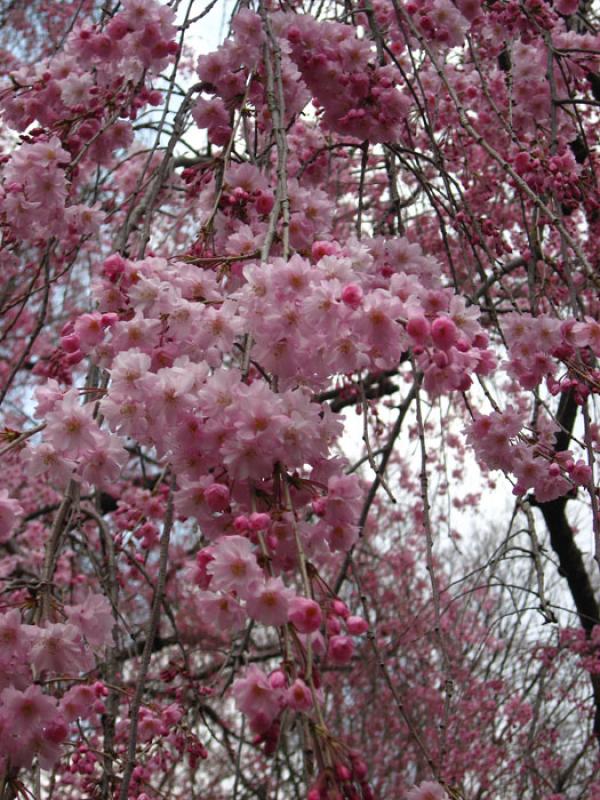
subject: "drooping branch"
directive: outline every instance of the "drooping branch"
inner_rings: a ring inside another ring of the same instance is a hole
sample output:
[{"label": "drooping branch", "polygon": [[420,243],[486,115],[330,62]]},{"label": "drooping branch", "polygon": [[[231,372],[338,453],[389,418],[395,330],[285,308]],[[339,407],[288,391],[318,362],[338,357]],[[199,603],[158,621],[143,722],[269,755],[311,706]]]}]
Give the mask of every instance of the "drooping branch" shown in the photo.
[{"label": "drooping branch", "polygon": [[[568,520],[566,511],[568,495],[546,502],[533,502],[541,511],[549,533],[551,545],[559,560],[559,573],[566,579],[581,626],[589,639],[595,626],[600,624],[600,610],[589,575],[585,565],[582,553],[575,541],[574,532]],[[557,414],[557,421],[561,427],[555,438],[557,453],[568,448],[578,409],[572,389],[561,397]],[[595,711],[593,731],[600,742],[600,675],[591,674]]]}]

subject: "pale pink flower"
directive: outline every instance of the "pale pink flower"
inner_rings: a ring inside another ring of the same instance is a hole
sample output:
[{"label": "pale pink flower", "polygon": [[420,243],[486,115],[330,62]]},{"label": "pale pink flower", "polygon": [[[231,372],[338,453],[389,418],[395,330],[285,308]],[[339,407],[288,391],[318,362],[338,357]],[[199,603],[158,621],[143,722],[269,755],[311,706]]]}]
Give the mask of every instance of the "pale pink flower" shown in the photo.
[{"label": "pale pink flower", "polygon": [[46,169],[44,170],[32,171],[28,176],[26,187],[27,196],[29,200],[42,204],[43,210],[49,210],[54,207],[63,207],[67,196],[67,188],[65,176],[63,171],[58,169]]},{"label": "pale pink flower", "polygon": [[60,711],[68,721],[72,721],[80,717],[84,717],[88,716],[97,698],[92,686],[85,684],[77,684],[69,689],[63,696],[60,701]]},{"label": "pale pink flower", "polygon": [[48,167],[56,167],[61,164],[65,165],[70,163],[72,157],[70,153],[63,148],[58,137],[54,136],[46,142],[37,142],[30,146],[30,152],[35,161],[39,166]]},{"label": "pale pink flower", "polygon": [[83,73],[78,74],[73,72],[61,82],[61,96],[64,103],[69,107],[81,105],[86,105],[90,98],[89,91],[93,85],[93,79],[91,75]]},{"label": "pale pink flower", "polygon": [[90,593],[82,604],[71,606],[65,606],[65,612],[70,623],[76,626],[92,646],[110,645],[113,641],[112,630],[115,622],[109,600],[103,595]]},{"label": "pale pink flower", "polygon": [[0,686],[6,683],[15,684],[15,665],[28,660],[30,641],[27,634],[28,626],[22,623],[20,611],[14,609],[0,615]]},{"label": "pale pink flower", "polygon": [[17,500],[10,498],[6,489],[0,490],[0,543],[5,543],[10,539],[13,529],[19,516],[23,514],[23,509]]},{"label": "pale pink flower", "polygon": [[0,709],[3,715],[9,719],[13,733],[18,736],[31,734],[36,728],[40,728],[51,720],[57,713],[56,702],[42,692],[39,686],[31,685],[24,691],[20,691],[11,687],[5,688],[0,694]]},{"label": "pale pink flower", "polygon": [[201,621],[220,633],[224,631],[235,633],[242,628],[246,620],[246,616],[238,601],[229,593],[217,594],[207,591],[198,591],[194,597],[194,605]]},{"label": "pale pink flower", "polygon": [[47,670],[54,673],[71,675],[91,669],[93,665],[93,659],[77,627],[72,624],[50,623],[42,628],[32,628],[30,634],[32,641],[31,657],[32,663],[38,671]]},{"label": "pale pink flower", "polygon": [[416,786],[411,790],[408,793],[405,800],[447,800],[447,794],[444,789],[439,783],[431,781],[425,781]]},{"label": "pale pink flower", "polygon": [[50,770],[56,763],[62,754],[62,744],[68,733],[68,728],[64,721],[57,717],[46,725],[42,731],[36,731],[31,738],[29,743],[35,752],[41,768],[44,770]]},{"label": "pale pink flower", "polygon": [[115,437],[106,436],[103,431],[96,447],[86,453],[82,459],[81,469],[82,479],[97,487],[108,489],[113,485],[118,478],[127,456],[126,452],[119,440]]},{"label": "pale pink flower", "polygon": [[89,314],[84,314],[78,317],[74,325],[74,331],[86,352],[100,343],[104,337],[104,328],[102,322],[102,314],[96,312]]},{"label": "pale pink flower", "polygon": [[70,390],[47,416],[47,427],[45,433],[48,440],[60,453],[69,453],[69,455],[78,455],[88,449],[93,449],[96,443],[97,426],[92,417],[93,405],[82,406],[75,390]]},{"label": "pale pink flower", "polygon": [[282,691],[273,688],[270,684],[266,674],[255,665],[250,665],[247,669],[243,678],[237,678],[233,685],[233,693],[238,709],[249,716],[251,726],[258,731],[264,731],[268,728],[279,712],[282,700]]},{"label": "pale pink flower", "polygon": [[246,608],[249,615],[254,619],[264,624],[279,626],[284,625],[288,619],[289,602],[294,595],[293,591],[285,586],[280,578],[269,578],[262,584],[252,586],[246,600]]},{"label": "pale pink flower", "polygon": [[59,454],[53,445],[47,442],[43,442],[37,447],[28,449],[27,458],[27,466],[29,475],[33,477],[41,474],[48,473],[49,477],[60,485],[64,485],[72,475],[76,465],[74,461]]},{"label": "pale pink flower", "polygon": [[217,97],[210,100],[199,98],[192,109],[192,116],[199,128],[210,128],[222,126],[226,127],[229,126],[229,115],[222,100]]},{"label": "pale pink flower", "polygon": [[243,598],[247,597],[252,584],[260,581],[262,577],[262,572],[258,566],[252,545],[249,540],[240,536],[234,535],[221,538],[212,549],[213,560],[207,565],[207,571],[212,577],[211,588],[226,591],[236,591]]},{"label": "pale pink flower", "polygon": [[37,387],[34,393],[36,404],[34,413],[35,417],[39,419],[43,417],[49,412],[53,410],[55,406],[63,397],[64,393],[56,379],[48,378],[43,385]]}]

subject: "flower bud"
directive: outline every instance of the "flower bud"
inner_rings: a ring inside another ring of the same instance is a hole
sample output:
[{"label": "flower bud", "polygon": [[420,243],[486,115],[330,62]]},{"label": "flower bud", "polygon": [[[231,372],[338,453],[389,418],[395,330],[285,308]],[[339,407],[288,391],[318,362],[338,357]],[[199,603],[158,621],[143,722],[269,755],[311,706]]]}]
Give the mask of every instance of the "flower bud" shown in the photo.
[{"label": "flower bud", "polygon": [[363,634],[367,632],[368,628],[368,624],[366,620],[359,616],[349,616],[346,621],[346,625],[348,633],[354,636],[358,636]]}]

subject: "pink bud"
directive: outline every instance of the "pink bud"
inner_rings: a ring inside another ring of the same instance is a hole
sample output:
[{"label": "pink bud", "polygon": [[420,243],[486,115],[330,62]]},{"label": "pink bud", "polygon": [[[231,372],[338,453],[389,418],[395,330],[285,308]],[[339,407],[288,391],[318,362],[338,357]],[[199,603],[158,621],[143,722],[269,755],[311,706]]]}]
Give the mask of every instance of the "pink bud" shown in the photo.
[{"label": "pink bud", "polygon": [[66,336],[61,337],[61,345],[64,350],[68,353],[73,353],[79,350],[80,346],[80,338],[77,334],[73,333]]},{"label": "pink bud", "polygon": [[62,718],[58,718],[58,719],[51,721],[44,730],[44,737],[49,741],[55,744],[60,744],[65,740],[68,734],[68,727],[66,723]]},{"label": "pink bud", "polygon": [[312,501],[312,508],[315,514],[320,517],[324,516],[326,511],[327,503],[325,498],[317,498]]},{"label": "pink bud", "polygon": [[118,41],[125,37],[129,31],[129,27],[127,23],[123,18],[122,15],[116,15],[109,23],[106,27],[106,32],[113,41]]},{"label": "pink bud", "polygon": [[312,706],[312,696],[309,687],[300,679],[296,679],[286,693],[286,701],[289,707],[297,711],[308,711]]},{"label": "pink bud", "polygon": [[273,689],[278,689],[285,688],[287,684],[287,679],[285,674],[281,669],[277,669],[270,674],[268,679],[270,684]]},{"label": "pink bud", "polygon": [[252,531],[257,532],[268,528],[271,520],[269,514],[253,512],[250,516],[249,521],[250,527]]},{"label": "pink bud", "polygon": [[110,327],[115,324],[118,320],[118,315],[113,312],[110,312],[102,314],[101,321],[103,327]]},{"label": "pink bud", "polygon": [[431,324],[431,335],[435,344],[443,350],[447,350],[454,345],[458,338],[458,331],[455,324],[450,318],[444,317],[439,317]]},{"label": "pink bud", "polygon": [[525,152],[519,152],[514,159],[514,163],[515,169],[519,175],[523,175],[532,165],[533,161],[529,153]]},{"label": "pink bud", "polygon": [[352,762],[352,769],[354,774],[356,778],[360,781],[365,779],[368,773],[368,769],[366,764],[364,760],[359,756],[356,755],[351,758]]},{"label": "pink bud", "polygon": [[239,533],[245,533],[249,528],[249,522],[247,517],[243,515],[239,515],[234,519],[233,524],[234,529]]},{"label": "pink bud", "polygon": [[449,360],[447,354],[443,350],[434,352],[432,359],[434,363],[439,369],[443,369],[448,366]]},{"label": "pink bud", "polygon": [[200,551],[196,554],[196,562],[197,568],[194,577],[194,581],[201,589],[206,590],[209,586],[212,579],[212,576],[208,574],[206,568],[210,562],[214,559],[213,555],[205,549]]},{"label": "pink bud", "polygon": [[290,606],[289,619],[300,633],[311,633],[316,631],[320,628],[322,617],[320,606],[313,600],[300,596],[296,596],[291,601]]},{"label": "pink bud", "polygon": [[334,636],[329,640],[328,653],[329,658],[335,665],[344,665],[350,662],[354,651],[354,646],[352,640],[346,636]]},{"label": "pink bud", "polygon": [[224,484],[214,483],[205,490],[204,495],[207,504],[211,511],[216,512],[221,512],[226,510],[229,506],[230,495],[228,487]]},{"label": "pink bud", "polygon": [[358,636],[363,634],[367,632],[368,628],[368,624],[365,619],[359,616],[351,616],[346,620],[346,624],[348,633],[354,636]]},{"label": "pink bud", "polygon": [[337,763],[335,769],[336,773],[339,780],[343,782],[349,781],[351,778],[351,772],[347,766],[343,764]]},{"label": "pink bud", "polygon": [[337,243],[324,241],[317,241],[313,243],[311,250],[312,255],[315,260],[319,260],[326,255],[333,255],[339,252],[339,247]]},{"label": "pink bud", "polygon": [[[287,32],[287,37],[288,41],[292,44],[299,44],[301,40],[301,33],[299,29],[295,26],[291,26]],[[309,796],[308,800],[312,800]]]},{"label": "pink bud", "polygon": [[417,316],[409,319],[406,328],[408,334],[419,343],[424,343],[429,335],[430,327],[427,319],[423,316]]},{"label": "pink bud", "polygon": [[326,630],[329,635],[338,635],[341,631],[341,624],[337,616],[328,616],[326,623]]},{"label": "pink bud", "polygon": [[343,302],[355,310],[361,305],[363,294],[361,287],[356,284],[350,284],[343,288],[341,297]]},{"label": "pink bud", "polygon": [[125,260],[119,254],[114,254],[106,259],[104,263],[104,271],[107,275],[109,277],[113,279],[122,274],[125,268],[126,264]]},{"label": "pink bud", "polygon": [[261,192],[257,195],[255,203],[256,209],[259,214],[265,215],[270,213],[274,205],[274,198],[272,194],[268,194]]},{"label": "pink bud", "polygon": [[345,619],[351,615],[346,605],[343,601],[337,599],[333,601],[331,606],[334,613],[341,617]]},{"label": "pink bud", "polygon": [[577,10],[579,6],[579,0],[555,0],[554,6],[559,13],[563,15],[568,16],[574,14]]},{"label": "pink bud", "polygon": [[70,353],[65,356],[64,361],[67,365],[72,366],[77,364],[81,362],[84,358],[84,354],[79,350],[75,352]]}]

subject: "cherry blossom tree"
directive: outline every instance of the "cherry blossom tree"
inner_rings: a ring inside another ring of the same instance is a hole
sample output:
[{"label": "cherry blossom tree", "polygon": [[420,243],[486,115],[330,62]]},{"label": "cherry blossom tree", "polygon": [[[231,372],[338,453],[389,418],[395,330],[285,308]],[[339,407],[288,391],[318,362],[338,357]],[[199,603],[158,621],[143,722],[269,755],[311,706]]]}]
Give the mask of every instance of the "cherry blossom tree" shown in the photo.
[{"label": "cherry blossom tree", "polygon": [[[600,201],[597,182],[600,87],[600,21],[594,0],[315,0],[226,2],[140,0],[0,2],[2,151],[0,163],[0,404],[0,798],[131,800],[195,799],[420,800],[599,800],[600,658],[598,457]],[[225,40],[210,53],[197,42],[225,18]]]}]

